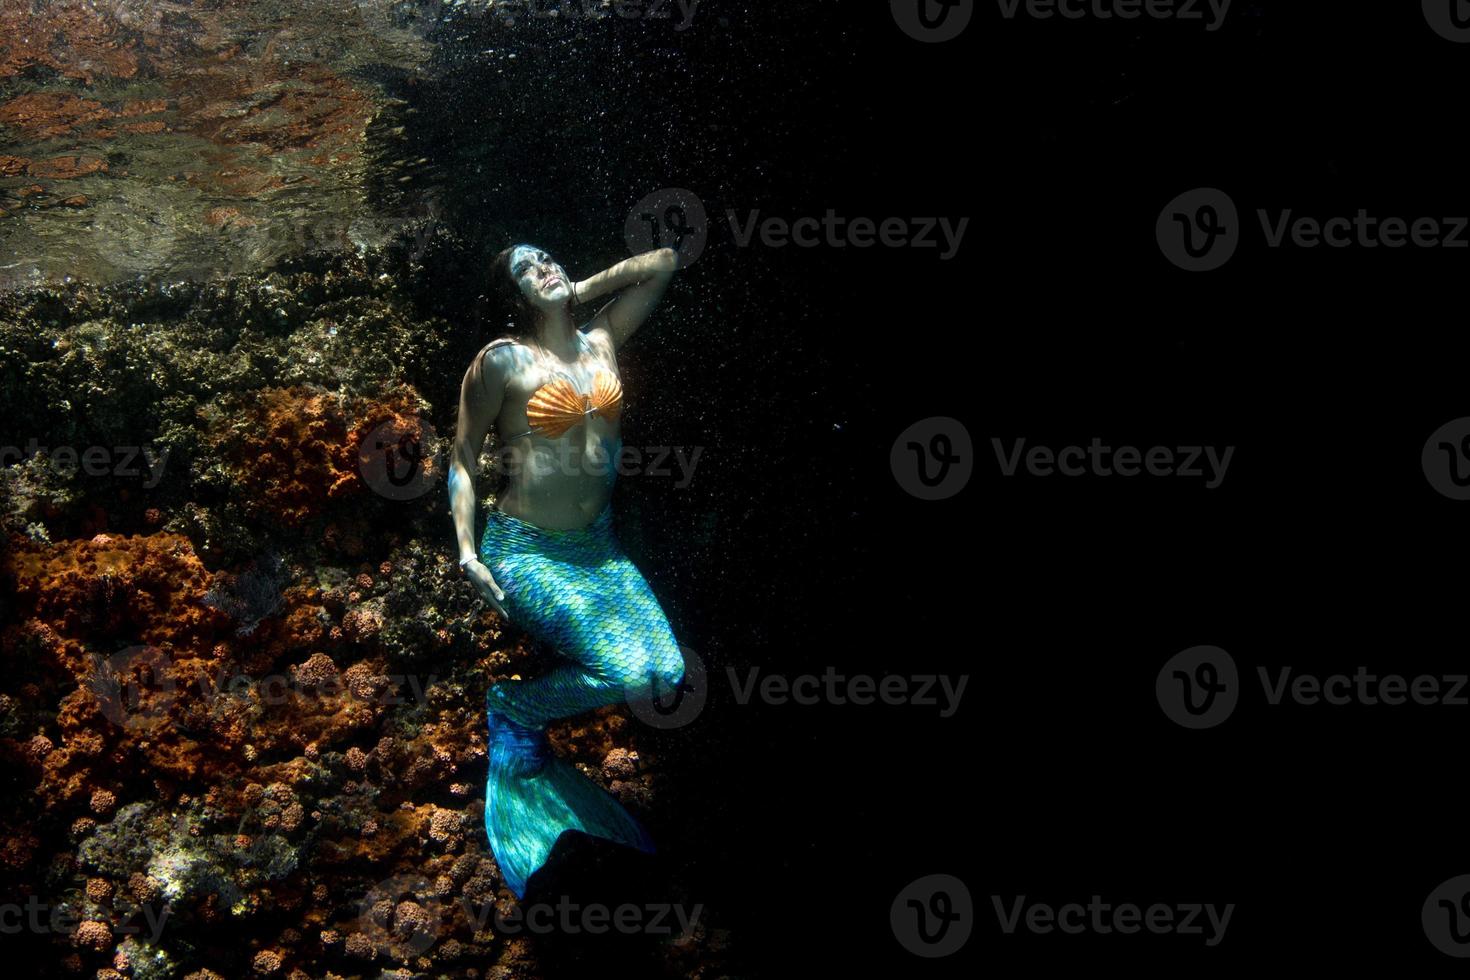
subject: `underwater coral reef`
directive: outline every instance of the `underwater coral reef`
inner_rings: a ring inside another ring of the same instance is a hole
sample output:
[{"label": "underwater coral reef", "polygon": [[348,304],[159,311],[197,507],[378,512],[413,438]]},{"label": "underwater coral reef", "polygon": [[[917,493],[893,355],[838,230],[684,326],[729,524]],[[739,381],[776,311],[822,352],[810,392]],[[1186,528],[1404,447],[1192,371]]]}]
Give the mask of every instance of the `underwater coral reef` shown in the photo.
[{"label": "underwater coral reef", "polygon": [[[5,548],[0,561],[0,766],[8,791],[0,802],[0,887],[48,927],[21,936],[68,975],[144,978],[178,976],[505,976],[539,975],[547,944],[515,921],[516,905],[503,887],[482,831],[485,760],[484,691],[493,680],[538,671],[542,652],[484,608],[451,559],[439,432],[452,429],[458,375],[426,366],[467,362],[474,339],[427,312],[415,297],[433,294],[408,235],[383,253],[315,255],[266,275],[177,287],[135,283],[106,288],[76,283],[0,296],[0,417],[19,454],[0,473]],[[620,707],[552,726],[554,747],[646,819],[660,786],[657,735]],[[676,976],[707,975],[723,937],[707,914],[649,945],[649,962]],[[444,241],[435,269],[453,266],[453,245]]]}]

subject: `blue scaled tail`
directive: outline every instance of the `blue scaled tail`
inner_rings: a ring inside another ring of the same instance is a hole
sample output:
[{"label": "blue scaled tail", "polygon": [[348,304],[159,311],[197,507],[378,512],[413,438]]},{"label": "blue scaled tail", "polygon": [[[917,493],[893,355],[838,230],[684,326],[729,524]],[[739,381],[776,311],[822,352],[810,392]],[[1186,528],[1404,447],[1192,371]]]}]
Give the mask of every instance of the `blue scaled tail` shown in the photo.
[{"label": "blue scaled tail", "polygon": [[544,864],[558,838],[566,831],[575,830],[651,853],[655,848],[645,829],[613,797],[570,764],[551,753],[544,730],[529,729],[493,711],[489,715],[490,740],[486,808],[486,827],[491,847],[506,884],[518,898],[523,898],[529,877]]},{"label": "blue scaled tail", "polygon": [[684,661],[667,619],[647,583],[613,538],[610,506],[587,527],[573,530],[546,530],[497,511],[490,512],[481,544],[481,558],[505,593],[504,607],[512,623],[553,648],[567,661],[533,681],[494,683],[487,696],[489,755],[485,818],[490,846],[509,889],[520,899],[531,875],[544,864],[559,836],[570,829],[652,853],[654,845],[645,830],[612,796],[550,750],[544,728],[551,721],[677,686],[683,678]]}]

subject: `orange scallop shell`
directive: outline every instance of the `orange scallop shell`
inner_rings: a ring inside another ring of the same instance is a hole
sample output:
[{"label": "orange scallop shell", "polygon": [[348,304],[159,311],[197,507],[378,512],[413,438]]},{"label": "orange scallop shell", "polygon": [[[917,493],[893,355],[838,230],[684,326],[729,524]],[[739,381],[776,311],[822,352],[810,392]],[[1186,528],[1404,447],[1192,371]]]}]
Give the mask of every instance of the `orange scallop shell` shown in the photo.
[{"label": "orange scallop shell", "polygon": [[546,438],[558,438],[579,423],[589,411],[595,411],[611,421],[616,421],[620,413],[622,398],[622,388],[616,377],[605,371],[600,371],[595,377],[591,396],[580,394],[567,378],[559,376],[538,388],[528,403],[527,416],[531,427]]},{"label": "orange scallop shell", "polygon": [[590,400],[590,406],[609,421],[616,422],[620,415],[623,393],[622,387],[618,379],[609,372],[599,371],[594,379],[593,391]]}]

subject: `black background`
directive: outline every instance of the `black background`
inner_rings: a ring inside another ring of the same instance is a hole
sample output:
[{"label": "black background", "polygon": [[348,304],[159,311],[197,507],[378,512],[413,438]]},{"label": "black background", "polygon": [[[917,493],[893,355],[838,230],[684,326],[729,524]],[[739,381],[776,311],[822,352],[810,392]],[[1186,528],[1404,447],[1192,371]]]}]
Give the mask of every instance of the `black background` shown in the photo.
[{"label": "black background", "polygon": [[[1466,214],[1458,104],[1470,51],[1432,33],[1417,4],[1236,3],[1219,32],[1180,22],[1007,21],[985,2],[961,39],[925,46],[899,32],[885,4],[811,4],[769,15],[775,58],[745,80],[757,112],[731,158],[774,160],[774,178],[730,182],[729,200],[709,201],[716,239],[723,206],[776,214],[971,218],[960,256],[942,263],[934,250],[733,249],[714,244],[673,295],[739,282],[759,299],[735,321],[708,324],[741,365],[768,364],[715,425],[751,462],[720,482],[716,508],[735,530],[675,593],[682,634],[716,673],[709,710],[686,736],[709,755],[683,781],[695,883],[718,897],[751,972],[779,975],[845,968],[950,976],[995,966],[1107,965],[1215,976],[1256,965],[1396,967],[1424,975],[1457,967],[1424,938],[1419,908],[1435,885],[1470,868],[1453,828],[1465,707],[1267,707],[1255,669],[1416,674],[1463,672],[1456,552],[1462,506],[1433,492],[1420,467],[1420,448],[1438,425],[1465,414],[1459,300],[1463,251],[1266,248],[1254,212],[1432,217]],[[722,670],[754,664],[769,673],[970,674],[961,712],[948,720],[923,707],[734,706]],[[1198,479],[1001,478],[990,440],[1084,446],[1094,435],[1113,445],[1237,447],[1223,487],[1206,491]],[[1208,949],[1202,937],[1003,935],[990,899],[1086,903],[1095,893],[1108,902],[1236,904],[1223,944]],[[1154,239],[1154,220],[1175,194],[1204,185],[1228,192],[1246,224],[1244,244],[1224,269],[1191,275],[1168,264]],[[1159,710],[1153,680],[1170,655],[1200,643],[1232,653],[1245,678],[1242,706],[1217,730],[1185,732]],[[889,903],[910,880],[937,872],[961,877],[975,901],[976,931],[961,953],[929,962],[902,950],[888,928]],[[961,420],[975,442],[976,476],[958,497],[926,503],[904,493],[889,468],[889,447],[908,424],[941,414]]]}]

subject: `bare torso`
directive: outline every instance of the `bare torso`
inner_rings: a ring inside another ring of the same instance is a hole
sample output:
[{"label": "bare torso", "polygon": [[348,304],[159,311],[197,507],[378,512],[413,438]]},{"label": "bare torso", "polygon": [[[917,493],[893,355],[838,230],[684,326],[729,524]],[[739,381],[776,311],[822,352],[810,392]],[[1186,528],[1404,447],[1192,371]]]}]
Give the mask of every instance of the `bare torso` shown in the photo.
[{"label": "bare torso", "polygon": [[541,527],[556,529],[581,528],[592,522],[610,502],[621,449],[620,422],[594,413],[555,439],[532,432],[526,409],[532,396],[543,385],[563,374],[579,392],[591,392],[596,373],[606,370],[621,380],[615,354],[605,330],[579,331],[577,359],[568,362],[538,348],[534,341],[501,346],[496,350],[506,367],[504,397],[494,425],[500,447],[497,464],[509,479],[496,504],[505,513]]}]

